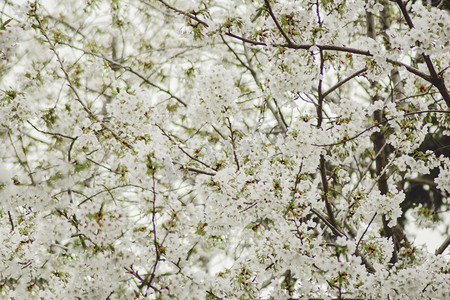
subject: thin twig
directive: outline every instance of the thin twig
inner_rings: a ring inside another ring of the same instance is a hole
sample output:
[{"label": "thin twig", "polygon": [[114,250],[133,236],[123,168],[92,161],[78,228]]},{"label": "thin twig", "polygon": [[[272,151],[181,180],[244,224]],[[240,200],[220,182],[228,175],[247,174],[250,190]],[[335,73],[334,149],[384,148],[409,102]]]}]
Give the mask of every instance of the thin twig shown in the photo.
[{"label": "thin twig", "polygon": [[179,162],[173,161],[173,164],[179,165],[180,167],[180,169],[185,169],[192,172],[202,174],[211,176],[215,176],[217,174],[214,172],[209,172],[201,169],[195,168],[188,166],[186,166]]},{"label": "thin twig", "polygon": [[311,211],[329,227],[333,232],[336,236],[343,236],[347,237],[347,235],[340,229],[332,224],[329,219],[325,216],[318,210],[312,207],[311,206]]},{"label": "thin twig", "polygon": [[205,22],[199,19],[195,16],[189,13],[187,13],[170,5],[164,1],[162,0],[157,0],[160,2],[168,8],[172,10],[189,18],[193,19],[199,23],[206,27],[209,27],[209,25]]},{"label": "thin twig", "polygon": [[[266,102],[267,106],[275,118],[279,126],[282,130],[282,134],[286,134],[287,130],[287,125],[281,112],[275,100],[276,99],[272,99],[275,104],[275,107],[270,100],[271,99],[267,99]],[[241,64],[243,66],[250,71],[251,74],[255,82],[259,88],[263,91],[258,76],[251,63],[250,59],[246,53],[245,53],[248,64],[248,65],[243,62],[238,55],[225,40],[221,34],[221,37],[223,41],[228,48],[235,56]],[[244,50],[246,49],[245,44],[244,42]]]},{"label": "thin twig", "polygon": [[11,231],[9,232],[13,232],[15,228],[15,227],[12,216],[10,211],[8,209],[8,216],[11,226]]},{"label": "thin twig", "polygon": [[152,287],[152,281],[154,280],[156,273],[156,269],[159,262],[161,253],[160,252],[161,247],[159,246],[157,238],[156,219],[156,212],[157,214],[156,207],[156,184],[155,175],[154,177],[155,172],[153,172],[152,175],[152,179],[153,183],[152,188],[153,192],[152,211],[152,218],[151,216],[152,221],[153,243],[154,243],[155,251],[156,256],[154,266],[153,264],[152,271],[150,277],[151,278],[146,277],[144,282],[142,283],[145,283],[147,287]]},{"label": "thin twig", "polygon": [[218,171],[204,162],[196,158],[191,155],[185,150],[177,143],[173,140],[171,136],[161,127],[157,124],[155,124],[161,131],[164,136],[165,136],[175,145],[186,155],[191,159],[199,163],[212,170],[216,171]]},{"label": "thin twig", "polygon": [[[335,234],[338,236],[344,236],[348,238],[346,234],[343,231],[336,227],[332,225],[330,221],[319,211],[311,206],[311,211],[323,221],[333,232]],[[377,272],[376,271],[376,270],[373,266],[357,248],[354,253],[356,255],[360,257],[368,272],[373,273]]]},{"label": "thin twig", "polygon": [[226,118],[229,131],[230,129],[230,134],[232,150],[234,158],[236,165],[237,170],[235,171],[239,171],[240,169],[240,165],[236,152],[236,148],[234,131],[233,131],[231,122],[229,118],[227,116]]},{"label": "thin twig", "polygon": [[366,233],[374,220],[377,215],[377,213],[376,211],[370,221],[365,230],[358,241],[356,245],[356,250],[358,250],[359,245],[363,238]]},{"label": "thin twig", "polygon": [[322,94],[323,98],[325,98],[331,93],[338,88],[347,82],[356,77],[367,71],[367,67],[366,67],[362,69],[349,76],[343,80],[337,83]]},{"label": "thin twig", "polygon": [[42,130],[39,129],[28,120],[27,119],[27,123],[31,125],[34,129],[41,133],[47,134],[49,135],[56,136],[68,139],[74,140],[78,139],[73,137],[72,137],[58,133],[54,133]]}]

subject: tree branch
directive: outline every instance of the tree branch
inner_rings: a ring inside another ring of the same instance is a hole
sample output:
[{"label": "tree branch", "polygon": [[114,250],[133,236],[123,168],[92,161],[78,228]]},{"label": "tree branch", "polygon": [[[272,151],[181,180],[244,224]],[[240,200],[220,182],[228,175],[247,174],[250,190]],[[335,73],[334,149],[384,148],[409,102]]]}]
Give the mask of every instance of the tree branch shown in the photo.
[{"label": "tree branch", "polygon": [[199,23],[206,27],[209,27],[209,25],[205,22],[199,19],[195,16],[189,13],[187,13],[170,5],[164,1],[162,0],[157,0],[168,8],[172,10],[189,18],[193,19]]},{"label": "tree branch", "polygon": [[366,67],[362,69],[349,76],[343,80],[337,83],[322,94],[322,97],[325,98],[331,93],[347,82],[356,77],[367,71],[367,67]]},{"label": "tree branch", "polygon": [[[325,158],[323,154],[320,154],[320,172],[322,181],[323,191],[323,197],[330,222],[336,227],[337,223],[334,215],[333,210],[328,197],[328,180],[326,175],[326,171]],[[322,83],[323,83],[322,79],[323,75],[324,63],[323,51],[320,49],[320,74],[321,76],[318,83],[318,104],[316,105],[318,122],[317,127],[320,128],[322,127],[323,115],[323,102],[324,98],[322,92]]]},{"label": "tree branch", "polygon": [[292,41],[289,38],[280,25],[277,20],[273,12],[268,0],[266,0],[264,1],[270,15],[276,26],[280,32],[281,33],[288,44],[289,45],[293,45]]},{"label": "tree branch", "polygon": [[435,254],[435,255],[439,255],[443,254],[443,253],[450,244],[450,234],[438,249],[436,249]]}]

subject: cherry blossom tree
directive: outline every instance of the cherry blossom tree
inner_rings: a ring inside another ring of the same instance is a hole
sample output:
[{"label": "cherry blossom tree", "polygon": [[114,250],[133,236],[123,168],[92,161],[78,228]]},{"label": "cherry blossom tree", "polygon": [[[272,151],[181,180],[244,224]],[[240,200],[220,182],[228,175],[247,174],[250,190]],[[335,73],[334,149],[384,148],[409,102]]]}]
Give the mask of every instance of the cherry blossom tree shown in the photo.
[{"label": "cherry blossom tree", "polygon": [[436,230],[449,227],[450,167],[450,18],[446,1],[330,0],[120,0],[2,1],[0,20],[0,231],[0,295],[6,299],[309,299],[450,299],[448,232],[442,232],[444,241],[433,254],[415,241],[408,225]]}]

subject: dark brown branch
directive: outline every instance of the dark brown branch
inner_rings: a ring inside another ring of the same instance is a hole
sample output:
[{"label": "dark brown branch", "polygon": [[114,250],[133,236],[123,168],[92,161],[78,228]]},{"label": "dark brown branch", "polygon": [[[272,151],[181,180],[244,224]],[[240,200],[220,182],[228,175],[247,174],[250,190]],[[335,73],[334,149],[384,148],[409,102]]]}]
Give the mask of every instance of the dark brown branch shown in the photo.
[{"label": "dark brown branch", "polygon": [[323,116],[323,100],[324,98],[322,92],[322,85],[323,81],[322,79],[323,75],[324,63],[323,51],[321,49],[320,51],[320,76],[321,76],[318,83],[318,103],[316,107],[317,108],[318,122],[317,126],[320,127],[322,126]]},{"label": "dark brown branch", "polygon": [[[382,196],[389,193],[389,189],[387,179],[388,179],[385,170],[386,163],[386,159],[388,155],[383,148],[386,142],[385,137],[383,132],[374,132],[371,137],[374,147],[375,154],[376,153],[380,152],[380,155],[375,159],[377,179],[378,188]],[[393,230],[388,224],[389,222],[388,217],[384,214],[382,215],[383,231],[383,235],[388,238],[392,238],[394,245],[394,249],[390,263],[395,264],[397,261],[397,252],[399,249],[399,244],[394,235]],[[374,118],[375,122],[380,122],[383,117],[383,113],[380,109],[374,112]],[[374,97],[374,102],[376,99]]]},{"label": "dark brown branch", "polygon": [[[373,145],[374,152],[380,154],[375,158],[376,172],[377,178],[376,183],[382,196],[388,194],[389,190],[387,180],[387,176],[384,170],[387,163],[386,160],[388,152],[384,146],[386,143],[384,132],[378,131],[372,133],[371,138]],[[382,213],[383,235],[388,238],[392,238],[395,246],[390,263],[395,264],[397,261],[397,253],[398,249],[396,241],[394,241],[393,231],[388,225],[388,220],[386,215]],[[376,39],[374,19],[374,15],[370,12],[366,10],[367,37],[374,39]],[[382,122],[384,117],[383,109],[378,109],[373,114],[374,123],[378,124]],[[376,103],[378,96],[376,95],[371,97],[372,103]],[[377,84],[373,81],[369,81],[372,88]]]},{"label": "dark brown branch", "polygon": [[329,187],[328,186],[328,180],[326,175],[325,160],[324,156],[322,153],[320,156],[320,172],[322,181],[323,189],[323,198],[325,202],[325,206],[331,223],[335,226],[337,225],[336,219],[335,219],[331,204],[329,199],[328,198]]},{"label": "dark brown branch", "polygon": [[327,50],[332,51],[336,51],[350,53],[357,54],[365,56],[370,56],[371,58],[374,54],[371,54],[369,50],[363,50],[341,46],[329,45],[315,45],[309,44],[311,45],[291,45],[293,46],[285,45],[280,45],[283,47],[288,47],[294,49],[303,49],[308,50],[310,47],[315,46],[319,48],[320,50],[327,51]]},{"label": "dark brown branch", "polygon": [[432,79],[433,80],[431,76],[420,71],[408,65],[401,62],[395,61],[390,59],[386,59],[386,61],[395,65],[402,66],[406,68],[406,70],[413,74],[418,76],[430,83],[432,83]]},{"label": "dark brown branch", "polygon": [[413,28],[414,26],[410,17],[406,9],[406,7],[401,0],[395,0],[395,1],[398,5],[404,17],[407,24],[410,28]]},{"label": "dark brown branch", "polygon": [[[342,46],[328,45],[299,44],[273,44],[274,47],[283,47],[293,49],[299,49],[308,50],[314,46],[318,47],[320,50],[329,51],[335,51],[356,54],[371,57],[374,55],[368,50],[364,50]],[[390,59],[386,59],[386,61],[392,64],[405,67],[407,71],[413,74],[418,76],[434,85],[432,77],[404,63]],[[268,44],[248,39],[228,32],[229,33],[224,33],[229,36],[240,40],[247,43],[260,46],[268,46]]]},{"label": "dark brown branch", "polygon": [[372,274],[376,273],[376,270],[371,263],[367,260],[363,254],[362,255],[358,249],[355,250],[355,255],[359,256],[361,258],[362,262],[365,266],[367,271]]},{"label": "dark brown branch", "polygon": [[289,45],[293,45],[292,41],[289,38],[280,25],[277,20],[273,12],[268,0],[265,0],[265,4],[270,15],[276,26],[280,32],[281,33],[288,44]]},{"label": "dark brown branch", "polygon": [[408,181],[412,183],[414,183],[422,185],[427,185],[431,187],[432,188],[436,189],[437,185],[434,181],[428,179],[422,178],[412,178],[407,180]]},{"label": "dark brown branch", "polygon": [[[346,47],[342,46],[328,45],[298,44],[273,44],[274,47],[281,47],[293,49],[299,49],[308,50],[312,47],[315,46],[322,50],[335,51],[356,54],[371,57],[374,55],[368,50],[364,50],[353,48]],[[428,82],[434,85],[442,93],[448,93],[441,77],[435,78],[420,71],[404,63],[390,59],[386,59],[386,61],[392,64],[405,67],[406,70],[411,73],[418,76]],[[250,44],[262,46],[268,46],[268,44],[261,42],[250,40],[231,33],[225,33],[229,36]],[[450,94],[448,97],[450,98]]]},{"label": "dark brown branch", "polygon": [[441,77],[433,78],[433,81],[431,82],[439,91],[443,97],[448,107],[450,107],[450,94],[447,88],[446,89],[444,78],[440,76]]},{"label": "dark brown branch", "polygon": [[[332,207],[328,198],[328,194],[329,190],[328,185],[328,180],[326,174],[326,168],[325,159],[323,154],[320,154],[320,172],[322,181],[323,191],[323,197],[330,222],[336,227],[337,223],[335,219]],[[322,94],[322,83],[323,83],[322,79],[324,66],[324,61],[323,52],[324,51],[320,50],[320,74],[321,76],[319,80],[318,87],[318,95],[317,114],[318,122],[317,126],[320,128],[322,126],[323,116],[323,102],[324,98]]]},{"label": "dark brown branch", "polygon": [[339,237],[343,236],[347,237],[345,233],[339,228],[333,225],[328,218],[319,211],[316,209],[311,207],[311,211],[329,227],[335,235]]},{"label": "dark brown branch", "polygon": [[152,210],[152,215],[151,219],[153,232],[153,241],[155,249],[156,258],[152,268],[152,272],[149,277],[148,275],[145,279],[143,283],[144,285],[145,283],[147,287],[152,287],[152,283],[155,277],[156,273],[156,269],[158,264],[160,260],[161,252],[161,247],[158,242],[157,238],[156,225],[156,212],[157,214],[156,207],[156,185],[155,172],[152,172],[152,179],[153,183],[152,188],[153,193]]}]

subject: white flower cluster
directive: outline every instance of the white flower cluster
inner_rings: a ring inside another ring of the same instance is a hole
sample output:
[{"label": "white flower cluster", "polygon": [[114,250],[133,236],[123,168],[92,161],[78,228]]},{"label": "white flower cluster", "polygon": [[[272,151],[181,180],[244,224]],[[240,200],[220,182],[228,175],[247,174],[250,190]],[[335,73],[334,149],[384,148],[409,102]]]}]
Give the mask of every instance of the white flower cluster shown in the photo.
[{"label": "white flower cluster", "polygon": [[4,61],[8,61],[15,53],[18,46],[20,35],[21,28],[19,26],[11,25],[6,25],[4,29],[0,29],[0,59]]},{"label": "white flower cluster", "polygon": [[235,84],[236,79],[233,75],[234,73],[232,69],[228,69],[220,65],[212,65],[203,74],[199,76],[198,81],[201,85],[197,89],[198,95],[196,112],[205,117],[207,121],[217,122],[219,115],[232,117],[235,103],[239,95],[239,91]]}]

